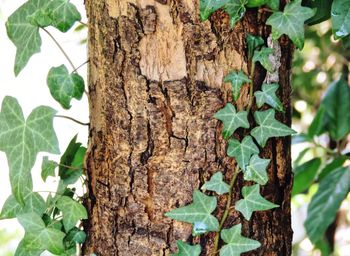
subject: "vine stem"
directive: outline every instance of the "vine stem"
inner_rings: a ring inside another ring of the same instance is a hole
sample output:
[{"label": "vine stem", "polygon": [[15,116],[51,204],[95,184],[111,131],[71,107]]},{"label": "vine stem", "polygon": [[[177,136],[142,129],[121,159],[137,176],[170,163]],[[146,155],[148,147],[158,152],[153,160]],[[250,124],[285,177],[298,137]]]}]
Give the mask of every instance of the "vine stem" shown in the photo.
[{"label": "vine stem", "polygon": [[42,27],[40,28],[47,33],[55,43],[61,51],[70,64],[73,69],[73,70],[77,70],[77,69],[70,58],[69,57],[68,55],[60,44],[50,32],[46,29]]},{"label": "vine stem", "polygon": [[67,119],[77,123],[84,126],[87,126],[91,123],[84,123],[73,118],[68,116],[60,115],[55,115],[55,117]]},{"label": "vine stem", "polygon": [[255,67],[255,63],[256,62],[252,61],[251,68],[250,76],[251,80],[250,87],[249,97],[249,101],[247,109],[248,114],[249,113],[253,104],[254,96],[253,98],[254,86],[254,79]]},{"label": "vine stem", "polygon": [[90,62],[90,60],[86,60],[85,62],[80,65],[75,69],[71,72],[74,73],[78,71],[76,70],[78,70],[86,64]]},{"label": "vine stem", "polygon": [[232,193],[234,185],[237,179],[238,174],[240,173],[240,169],[238,165],[237,165],[235,169],[234,173],[229,185],[230,185],[230,188],[226,204],[226,207],[219,225],[219,229],[215,237],[214,244],[214,251],[213,256],[217,255],[218,251],[219,242],[220,236],[221,231],[226,220],[228,216],[229,211],[231,207]]}]

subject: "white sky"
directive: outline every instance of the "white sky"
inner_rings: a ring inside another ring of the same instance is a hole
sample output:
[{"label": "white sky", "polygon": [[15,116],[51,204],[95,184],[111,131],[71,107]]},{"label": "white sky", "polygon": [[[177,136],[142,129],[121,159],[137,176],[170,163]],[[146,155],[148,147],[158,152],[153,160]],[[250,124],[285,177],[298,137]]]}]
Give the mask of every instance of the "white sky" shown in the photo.
[{"label": "white sky", "polygon": [[[42,42],[41,53],[34,55],[24,69],[16,79],[13,71],[16,48],[7,37],[5,23],[9,15],[26,1],[0,0],[0,103],[2,103],[3,98],[8,95],[17,98],[23,109],[25,117],[36,107],[40,105],[44,105],[49,106],[57,110],[58,114],[71,116],[83,122],[88,122],[88,103],[85,94],[82,101],[72,101],[72,107],[69,111],[65,111],[51,96],[48,88],[46,84],[46,77],[48,72],[51,67],[65,64],[70,71],[72,71],[69,64],[52,40],[46,33],[41,32]],[[68,54],[76,67],[87,61],[86,46],[78,43],[86,37],[86,29],[81,32],[73,32],[73,28],[70,32],[64,34],[53,28],[49,28],[49,30],[61,44]],[[54,124],[59,141],[62,154],[73,136],[78,133],[78,140],[84,144],[86,144],[88,134],[87,127],[78,125],[71,121],[55,117]],[[4,202],[11,192],[6,155],[0,151],[0,210]],[[32,171],[35,191],[54,191],[56,184],[53,179],[48,179],[48,184],[43,183],[40,176],[40,168],[42,156],[47,154],[41,154],[37,157],[37,161]],[[0,221],[0,229],[12,230],[21,229],[16,220],[9,221]],[[84,12],[83,0],[71,0],[76,5],[83,15],[82,21],[87,21]],[[86,78],[86,65],[79,70],[79,74]],[[58,159],[59,156],[50,155],[50,159]],[[16,248],[15,243],[10,246]],[[45,192],[42,196],[48,196]]]}]

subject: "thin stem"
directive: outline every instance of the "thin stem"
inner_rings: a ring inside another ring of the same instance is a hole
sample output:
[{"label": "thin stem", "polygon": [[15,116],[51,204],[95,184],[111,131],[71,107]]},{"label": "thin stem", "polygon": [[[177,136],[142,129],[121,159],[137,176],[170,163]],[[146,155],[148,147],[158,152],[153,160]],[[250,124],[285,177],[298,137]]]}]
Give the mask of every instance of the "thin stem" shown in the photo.
[{"label": "thin stem", "polygon": [[79,23],[85,26],[88,26],[88,24],[84,22],[80,21],[79,22]]},{"label": "thin stem", "polygon": [[84,126],[88,126],[90,124],[88,123],[84,123],[77,120],[71,117],[62,115],[55,115],[55,117],[67,119],[77,123]]},{"label": "thin stem", "polygon": [[218,251],[218,247],[219,243],[220,233],[226,220],[228,216],[229,211],[231,208],[230,204],[231,204],[232,197],[232,193],[235,182],[237,179],[238,174],[240,173],[240,169],[238,165],[237,165],[232,178],[229,185],[230,185],[229,195],[228,196],[226,204],[226,207],[219,225],[219,229],[216,235],[214,242],[214,256],[216,255]]},{"label": "thin stem", "polygon": [[59,48],[63,54],[70,64],[73,69],[73,70],[77,70],[76,69],[72,61],[64,50],[60,44],[53,36],[49,31],[42,27],[40,28],[45,31],[52,39]]},{"label": "thin stem", "polygon": [[85,62],[80,65],[75,69],[74,69],[72,73],[78,72],[76,71],[78,70],[82,67],[88,63],[89,63],[89,60],[86,60]]},{"label": "thin stem", "polygon": [[255,67],[255,63],[253,60],[252,62],[250,76],[251,82],[250,84],[249,101],[247,109],[248,114],[253,104],[254,96],[253,98],[254,86],[254,79]]},{"label": "thin stem", "polygon": [[70,166],[62,164],[58,164],[58,166],[66,168],[72,170],[81,170],[82,168]]}]

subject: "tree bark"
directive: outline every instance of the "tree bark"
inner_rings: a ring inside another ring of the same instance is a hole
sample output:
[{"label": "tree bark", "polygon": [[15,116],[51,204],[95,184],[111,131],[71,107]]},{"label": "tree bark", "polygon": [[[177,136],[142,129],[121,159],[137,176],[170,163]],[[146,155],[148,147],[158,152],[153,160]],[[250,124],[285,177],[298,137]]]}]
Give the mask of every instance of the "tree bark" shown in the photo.
[{"label": "tree bark", "polygon": [[[89,219],[84,225],[89,235],[83,249],[84,255],[94,253],[98,255],[168,255],[176,250],[175,241],[179,239],[201,244],[203,251],[202,255],[210,255],[215,234],[211,233],[197,238],[191,237],[191,225],[164,217],[165,212],[192,202],[192,192],[198,188],[214,173],[219,170],[224,172],[226,178],[231,178],[235,164],[234,160],[226,156],[226,144],[221,135],[221,124],[212,116],[231,99],[231,85],[222,83],[224,76],[231,70],[243,70],[247,74],[250,64],[247,60],[245,37],[247,32],[267,38],[270,32],[265,23],[268,13],[259,12],[255,9],[249,10],[241,22],[231,29],[228,15],[219,10],[206,22],[199,21],[199,1],[181,0],[87,0],[86,5],[89,21],[89,90],[91,116],[89,146],[86,162],[88,182],[88,199],[86,204],[89,212]],[[254,213],[249,223],[239,213],[232,210],[226,222],[225,228],[242,222],[244,235],[261,242],[261,248],[243,255],[290,255],[292,235],[290,215],[291,166],[290,151],[290,138],[270,139],[261,156],[271,158],[268,184],[262,188],[262,196],[282,207],[273,210]],[[280,95],[287,114],[278,114],[277,118],[287,124],[291,122],[290,93],[290,72],[293,46],[288,39],[284,38],[279,41],[281,52],[279,73]],[[255,72],[254,88],[258,90],[267,73],[258,65]],[[241,198],[240,189],[244,183],[240,175],[233,192],[232,205]],[[244,87],[240,98],[236,105],[240,109],[248,104],[248,87]],[[221,195],[218,210],[214,213],[220,220],[227,198]],[[239,137],[243,137],[243,130],[239,130]]]}]

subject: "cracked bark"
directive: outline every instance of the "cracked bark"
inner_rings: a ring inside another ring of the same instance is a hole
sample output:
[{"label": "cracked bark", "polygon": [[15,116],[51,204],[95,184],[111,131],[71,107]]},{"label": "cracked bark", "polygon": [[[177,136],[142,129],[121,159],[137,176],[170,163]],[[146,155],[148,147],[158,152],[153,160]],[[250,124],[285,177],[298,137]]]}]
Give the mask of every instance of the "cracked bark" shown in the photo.
[{"label": "cracked bark", "polygon": [[[198,13],[200,1],[182,0],[155,1],[151,0],[87,0],[86,4],[89,21],[89,51],[90,129],[89,147],[86,162],[88,181],[88,199],[86,203],[89,211],[89,219],[84,225],[89,235],[83,249],[84,255],[167,255],[175,250],[175,240],[180,239],[202,244],[203,255],[209,255],[215,234],[209,234],[196,239],[191,236],[191,226],[163,217],[164,212],[191,202],[193,190],[199,187],[217,170],[222,170],[227,178],[231,177],[235,162],[225,154],[226,146],[221,136],[221,125],[212,117],[231,97],[230,85],[222,83],[223,77],[231,70],[243,69],[247,74],[248,68],[244,35],[248,32],[261,35],[266,39],[271,31],[263,25],[267,15],[251,9],[234,30],[230,29],[228,16],[219,10],[207,22],[200,22]],[[225,227],[242,222],[244,235],[260,241],[263,247],[243,255],[290,255],[292,234],[290,219],[290,197],[291,181],[290,154],[290,138],[270,139],[261,156],[272,158],[269,173],[269,183],[262,188],[262,194],[268,199],[282,206],[274,210],[255,213],[248,224],[238,212],[231,212]],[[278,115],[278,119],[290,125],[290,76],[292,44],[284,37],[280,42],[282,56],[279,77],[281,88],[280,93],[287,115]],[[265,77],[265,72],[257,65],[254,88],[258,90]],[[240,188],[244,183],[240,176],[233,192],[232,204],[240,198]],[[247,104],[248,88],[243,88],[241,97],[237,104],[240,109]],[[220,219],[227,199],[223,195],[219,200],[219,208],[215,213]]]}]

